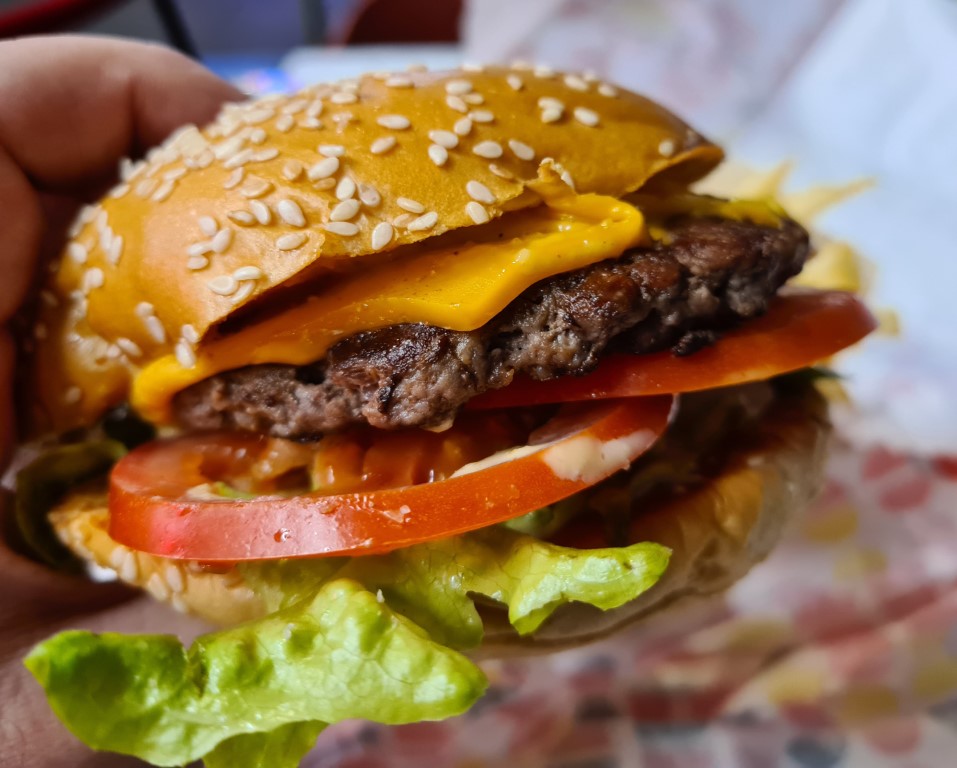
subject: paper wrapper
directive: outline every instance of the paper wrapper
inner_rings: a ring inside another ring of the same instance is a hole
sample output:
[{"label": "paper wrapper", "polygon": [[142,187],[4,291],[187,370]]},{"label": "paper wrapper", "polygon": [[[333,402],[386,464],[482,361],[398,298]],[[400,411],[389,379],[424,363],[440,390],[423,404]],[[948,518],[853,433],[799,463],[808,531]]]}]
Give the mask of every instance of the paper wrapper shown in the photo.
[{"label": "paper wrapper", "polygon": [[648,629],[636,627],[595,645],[547,657],[485,664],[492,683],[488,695],[467,715],[450,721],[392,728],[347,724],[327,730],[307,765],[346,768],[408,768],[430,765],[475,768],[486,766],[705,768],[731,766],[822,768],[834,766],[943,766],[957,753],[957,461],[917,459],[878,448],[863,451],[838,438],[834,441],[826,488],[819,501],[798,520],[781,546],[722,598],[684,612]]}]

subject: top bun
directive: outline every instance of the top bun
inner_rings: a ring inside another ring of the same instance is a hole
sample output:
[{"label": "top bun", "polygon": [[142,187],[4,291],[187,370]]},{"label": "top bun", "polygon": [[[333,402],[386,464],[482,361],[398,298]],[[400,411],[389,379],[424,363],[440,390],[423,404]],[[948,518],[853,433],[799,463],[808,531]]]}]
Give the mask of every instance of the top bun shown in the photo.
[{"label": "top bun", "polygon": [[93,422],[109,406],[125,398],[133,372],[184,343],[195,345],[211,327],[268,290],[296,279],[316,279],[360,256],[363,266],[387,251],[538,203],[534,182],[549,176],[560,177],[578,191],[623,196],[664,173],[682,185],[701,177],[721,161],[722,151],[652,101],[583,76],[490,67],[479,70],[374,75],[227,106],[210,126],[184,126],[141,162],[121,164],[121,183],[98,204],[82,210],[65,251],[44,289],[37,336],[36,382],[40,396],[39,428],[60,430]]}]

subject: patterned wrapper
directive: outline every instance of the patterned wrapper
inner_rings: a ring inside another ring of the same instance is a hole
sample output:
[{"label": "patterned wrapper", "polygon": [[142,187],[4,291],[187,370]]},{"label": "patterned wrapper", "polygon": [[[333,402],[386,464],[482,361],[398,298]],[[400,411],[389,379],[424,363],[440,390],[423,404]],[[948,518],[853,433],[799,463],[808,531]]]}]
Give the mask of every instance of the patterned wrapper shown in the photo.
[{"label": "patterned wrapper", "polygon": [[455,720],[395,728],[343,723],[327,732],[306,765],[346,768],[405,768],[414,766],[584,768],[639,766],[651,768],[890,766],[951,766],[957,751],[957,459],[919,459],[878,448],[861,450],[838,438],[833,446],[826,489],[817,503],[797,520],[780,548],[724,596],[643,628],[637,627],[596,645],[543,658],[487,664],[492,684],[488,694],[470,713]]}]

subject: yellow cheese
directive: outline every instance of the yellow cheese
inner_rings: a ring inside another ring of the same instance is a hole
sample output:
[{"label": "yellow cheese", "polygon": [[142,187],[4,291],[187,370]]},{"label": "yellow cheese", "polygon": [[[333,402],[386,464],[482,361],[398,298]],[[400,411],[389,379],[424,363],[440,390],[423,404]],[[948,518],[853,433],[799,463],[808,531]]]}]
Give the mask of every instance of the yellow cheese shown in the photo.
[{"label": "yellow cheese", "polygon": [[132,383],[131,403],[147,419],[159,423],[170,421],[170,400],[177,392],[214,374],[252,364],[273,363],[300,365],[320,359],[334,343],[355,333],[403,323],[422,323],[465,332],[484,325],[528,287],[539,280],[617,256],[646,238],[644,218],[637,208],[612,197],[589,194],[547,198],[546,204],[444,237],[384,265],[347,275],[323,293],[235,333],[203,340],[196,352],[196,365],[186,368],[172,354],[158,359],[139,372]]}]

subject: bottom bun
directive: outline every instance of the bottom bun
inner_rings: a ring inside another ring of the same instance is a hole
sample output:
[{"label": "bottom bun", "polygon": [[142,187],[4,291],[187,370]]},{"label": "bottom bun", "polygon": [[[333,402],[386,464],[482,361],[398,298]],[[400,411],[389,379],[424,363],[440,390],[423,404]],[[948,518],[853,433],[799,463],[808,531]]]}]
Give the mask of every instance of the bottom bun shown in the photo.
[{"label": "bottom bun", "polygon": [[[521,637],[510,627],[505,611],[492,606],[481,606],[486,632],[482,647],[473,655],[493,657],[550,652],[597,640],[629,624],[725,590],[771,551],[790,519],[814,498],[821,486],[826,445],[830,429],[824,401],[810,388],[776,397],[748,437],[724,448],[728,454],[721,473],[702,485],[642,512],[631,528],[635,541],[653,541],[669,547],[673,553],[667,570],[659,582],[638,599],[607,612],[580,603],[562,607],[533,636]],[[215,571],[191,562],[170,560],[132,550],[110,539],[105,495],[101,492],[76,492],[51,513],[52,524],[60,539],[81,558],[114,572],[120,580],[141,588],[178,609],[220,625],[231,625],[262,616],[266,609],[235,569]]]}]

